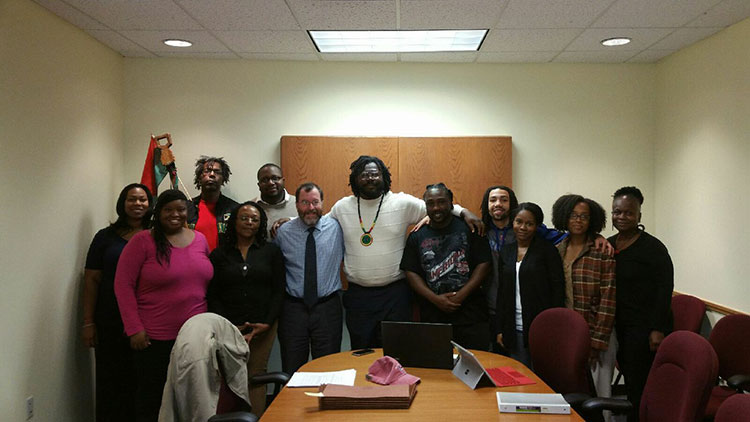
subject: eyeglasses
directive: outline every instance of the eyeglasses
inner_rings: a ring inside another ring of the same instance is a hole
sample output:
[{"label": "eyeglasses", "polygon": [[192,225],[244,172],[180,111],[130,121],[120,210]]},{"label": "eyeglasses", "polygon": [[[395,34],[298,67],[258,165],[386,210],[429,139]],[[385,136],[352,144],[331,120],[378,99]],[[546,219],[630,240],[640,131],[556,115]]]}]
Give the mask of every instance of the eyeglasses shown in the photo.
[{"label": "eyeglasses", "polygon": [[313,205],[315,207],[317,207],[323,203],[321,201],[316,199],[316,200],[311,201],[303,200],[299,201],[304,207],[308,207],[311,205]]},{"label": "eyeglasses", "polygon": [[259,182],[259,183],[266,184],[270,182],[275,183],[276,183],[280,182],[283,178],[284,177],[273,176],[271,177],[265,177],[260,179]]},{"label": "eyeglasses", "polygon": [[587,214],[578,214],[572,213],[569,218],[569,220],[576,220],[585,222],[590,220],[590,216]]},{"label": "eyeglasses", "polygon": [[222,170],[219,168],[206,168],[202,169],[202,175],[207,175],[213,173],[217,174],[218,175],[222,173]]},{"label": "eyeglasses", "polygon": [[377,179],[381,178],[381,174],[378,170],[374,172],[363,172],[359,175],[359,179],[365,180],[372,179]]}]

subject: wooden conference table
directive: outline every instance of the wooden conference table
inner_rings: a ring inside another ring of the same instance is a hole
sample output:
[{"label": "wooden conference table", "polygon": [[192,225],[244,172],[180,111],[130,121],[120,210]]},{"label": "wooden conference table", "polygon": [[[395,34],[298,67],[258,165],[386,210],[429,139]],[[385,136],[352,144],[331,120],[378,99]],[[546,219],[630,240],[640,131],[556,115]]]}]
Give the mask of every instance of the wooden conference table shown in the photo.
[{"label": "wooden conference table", "polygon": [[[495,395],[497,391],[510,392],[549,393],[554,391],[522,364],[510,358],[492,353],[472,350],[485,368],[510,366],[534,380],[537,384],[502,388],[483,387],[473,390],[453,375],[450,370],[416,368],[406,367],[407,372],[422,379],[410,409],[318,410],[318,398],[306,396],[305,391],[314,392],[317,388],[284,388],[263,415],[260,422],[301,421],[394,421],[427,422],[455,420],[465,422],[495,421],[506,422],[518,421],[525,422],[549,421],[554,422],[583,421],[574,411],[569,415],[513,414],[499,412]],[[353,368],[357,371],[355,386],[377,385],[365,380],[369,366],[377,359],[383,356],[382,349],[376,349],[374,353],[358,357],[351,356],[351,351],[326,356],[307,363],[299,370],[305,372],[334,371]]]}]

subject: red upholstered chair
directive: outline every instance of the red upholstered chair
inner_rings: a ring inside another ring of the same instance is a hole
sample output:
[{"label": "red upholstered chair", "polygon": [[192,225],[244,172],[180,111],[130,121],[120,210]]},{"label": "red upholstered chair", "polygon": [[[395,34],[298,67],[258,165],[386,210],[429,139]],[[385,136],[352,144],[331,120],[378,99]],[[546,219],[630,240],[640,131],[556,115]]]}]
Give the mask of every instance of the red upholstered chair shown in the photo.
[{"label": "red upholstered chair", "polygon": [[677,295],[672,297],[671,306],[674,319],[674,331],[683,330],[691,331],[699,334],[705,314],[706,307],[703,301],[693,296],[687,295]]},{"label": "red upholstered chair", "polygon": [[729,422],[750,421],[750,394],[737,394],[728,398],[722,403],[717,412],[715,418],[715,422]]},{"label": "red upholstered chair", "polygon": [[[718,372],[718,359],[710,343],[697,334],[686,331],[677,331],[667,336],[659,347],[645,386],[639,412],[641,422],[693,422],[702,420],[710,393]],[[584,410],[595,409],[608,409],[607,405],[618,399],[593,399],[585,402],[582,406]]]},{"label": "red upholstered chair", "polygon": [[574,311],[566,308],[552,308],[541,312],[532,322],[529,332],[529,348],[534,371],[539,377],[555,391],[562,394],[571,393],[587,393],[595,396],[589,373],[588,359],[590,351],[590,338],[588,324],[581,315]]},{"label": "red upholstered chair", "polygon": [[710,335],[709,340],[716,352],[719,360],[719,376],[731,386],[722,386],[718,385],[713,388],[706,411],[706,415],[709,420],[715,415],[721,403],[729,397],[737,393],[747,381],[750,376],[750,315],[729,315],[720,319],[714,327]]}]

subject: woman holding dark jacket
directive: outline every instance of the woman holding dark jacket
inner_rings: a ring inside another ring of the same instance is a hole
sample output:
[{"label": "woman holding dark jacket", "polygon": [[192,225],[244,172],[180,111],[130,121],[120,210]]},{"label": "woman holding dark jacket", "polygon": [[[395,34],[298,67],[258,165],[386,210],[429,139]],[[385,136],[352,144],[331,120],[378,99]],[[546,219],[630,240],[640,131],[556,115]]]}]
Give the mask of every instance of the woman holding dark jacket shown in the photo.
[{"label": "woman holding dark jacket", "polygon": [[[266,241],[267,229],[267,217],[263,209],[255,202],[249,201],[234,208],[227,221],[227,229],[224,241],[211,253],[210,258],[214,268],[214,277],[208,288],[208,299],[209,311],[222,315],[238,327],[243,334],[250,348],[250,356],[248,362],[248,375],[252,376],[267,371],[267,363],[277,330],[277,321],[281,308],[284,291],[285,273],[281,251],[277,245]],[[259,416],[264,413],[266,401],[266,385],[250,387],[250,397],[253,413]]]},{"label": "woman holding dark jacket", "polygon": [[500,253],[499,271],[501,278],[497,296],[497,342],[509,351],[511,357],[531,368],[531,362],[528,346],[528,338],[529,328],[534,318],[545,309],[564,306],[564,278],[561,258],[554,245],[537,235],[536,229],[543,221],[544,216],[540,206],[529,202],[518,205],[511,216],[516,242],[504,246]]}]

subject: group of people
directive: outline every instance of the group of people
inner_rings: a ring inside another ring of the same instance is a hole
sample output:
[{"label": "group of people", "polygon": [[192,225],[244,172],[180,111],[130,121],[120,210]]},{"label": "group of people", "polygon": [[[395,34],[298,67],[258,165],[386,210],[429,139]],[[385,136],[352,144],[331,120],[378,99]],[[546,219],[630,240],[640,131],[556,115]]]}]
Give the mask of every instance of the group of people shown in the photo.
[{"label": "group of people", "polygon": [[[89,249],[85,268],[83,344],[96,350],[97,420],[155,421],[158,414],[172,346],[182,324],[194,314],[216,312],[236,325],[249,345],[248,375],[265,372],[273,343],[278,333],[283,372],[294,373],[309,359],[340,352],[344,312],[352,349],[381,347],[380,322],[386,320],[452,323],[455,341],[465,347],[507,354],[531,367],[527,335],[533,318],[545,309],[565,306],[581,314],[589,324],[591,336],[590,360],[598,393],[608,395],[616,356],[626,380],[629,399],[637,406],[656,348],[671,329],[672,262],[665,246],[640,226],[642,194],[635,186],[618,189],[613,196],[612,223],[619,233],[606,240],[599,234],[606,224],[606,211],[594,200],[570,194],[559,197],[552,209],[553,230],[545,227],[543,209],[531,202],[520,203],[508,186],[490,186],[484,194],[480,218],[454,202],[451,190],[443,182],[427,186],[422,198],[391,192],[391,173],[377,156],[361,156],[350,165],[349,183],[353,194],[337,201],[328,214],[323,215],[323,188],[312,182],[302,183],[291,196],[286,190],[281,167],[270,163],[257,170],[260,197],[240,204],[220,193],[232,173],[223,157],[202,157],[197,160],[194,181],[201,194],[191,199],[175,189],[162,192],[155,201],[146,186],[132,183],[123,189],[116,204],[117,220],[97,233]],[[266,403],[265,386],[250,388],[253,413],[262,414]],[[349,286],[342,291],[341,264]]]}]

